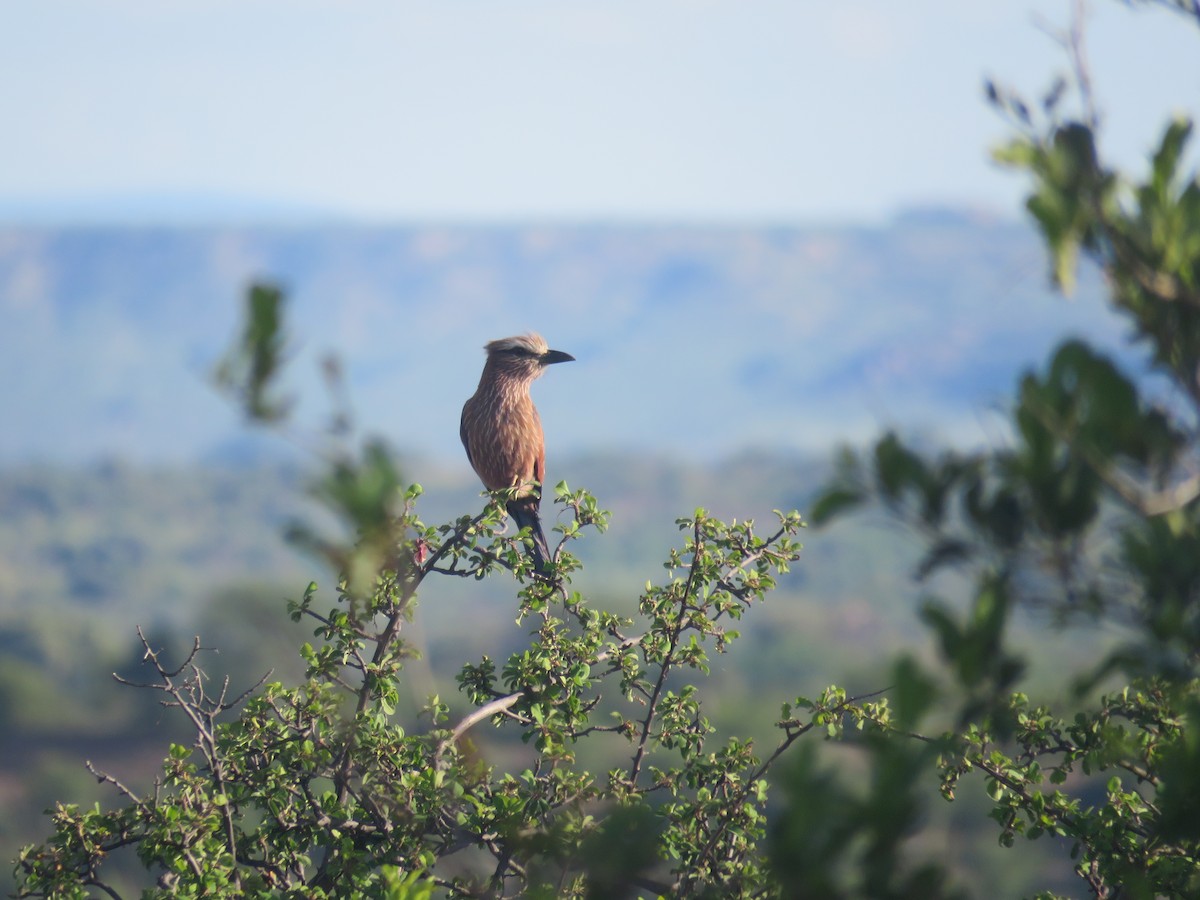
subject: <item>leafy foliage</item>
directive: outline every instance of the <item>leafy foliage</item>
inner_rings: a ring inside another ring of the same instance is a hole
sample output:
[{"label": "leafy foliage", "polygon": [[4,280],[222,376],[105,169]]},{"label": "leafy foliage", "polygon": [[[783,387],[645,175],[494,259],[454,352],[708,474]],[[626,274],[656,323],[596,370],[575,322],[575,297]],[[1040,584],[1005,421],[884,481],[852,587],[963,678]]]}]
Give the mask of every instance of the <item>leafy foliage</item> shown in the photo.
[{"label": "leafy foliage", "polygon": [[285,316],[285,296],[279,287],[262,283],[251,286],[247,299],[247,312],[241,334],[216,369],[215,379],[218,386],[235,394],[251,419],[266,422],[281,421],[287,414],[292,403],[273,395],[274,378],[284,361],[285,338],[282,327]]},{"label": "leafy foliage", "polygon": [[[1012,115],[1021,133],[997,157],[1030,173],[1035,183],[1027,204],[1046,241],[1054,280],[1069,291],[1082,256],[1103,269],[1114,305],[1126,318],[1160,379],[1153,390],[1100,351],[1079,340],[1066,340],[1054,351],[1043,372],[1025,375],[1014,400],[1010,446],[979,452],[921,453],[892,433],[879,440],[870,456],[844,453],[839,476],[814,507],[814,521],[826,522],[873,501],[918,533],[927,549],[915,576],[932,584],[962,583],[938,577],[951,574],[974,585],[962,614],[945,599],[929,599],[922,614],[935,635],[945,671],[938,688],[917,706],[912,735],[937,747],[943,794],[952,800],[966,776],[981,773],[1003,845],[1053,834],[1068,841],[1078,874],[1096,897],[1191,897],[1200,892],[1200,755],[1200,494],[1195,427],[1200,411],[1200,181],[1181,171],[1192,124],[1177,118],[1166,127],[1144,182],[1132,183],[1103,165],[1097,146],[1098,118],[1060,119],[1061,89],[1048,94],[1040,124],[1022,99],[989,85],[990,98]],[[1009,624],[1017,608],[1031,609],[1062,627],[1101,620],[1124,635],[1121,644],[1078,674],[1067,713],[1031,701],[1019,688],[1024,660],[1007,645]],[[939,684],[937,676],[911,663],[897,685]],[[1085,70],[1076,70],[1085,111],[1094,110]],[[920,721],[942,730],[935,739],[916,733]],[[1199,25],[1200,13],[1191,4],[1175,4]],[[876,770],[884,774],[896,765],[880,757]]]},{"label": "leafy foliage", "polygon": [[[165,704],[181,711],[195,732],[192,745],[174,744],[152,791],[139,792],[96,770],[126,801],[114,811],[60,805],[54,813],[55,834],[46,845],[25,849],[18,865],[23,896],[84,896],[90,886],[117,895],[104,876],[105,858],[128,845],[157,880],[149,895],[418,896],[436,887],[454,896],[605,895],[641,884],[658,893],[750,895],[770,886],[758,843],[764,832],[768,767],[796,740],[818,726],[835,730],[844,715],[879,719],[881,709],[832,689],[818,701],[786,706],[778,747],[762,762],[748,741],[716,738],[693,681],[738,635],[732,626],[769,591],[798,555],[799,515],[778,513],[776,527],[764,535],[750,522],[721,522],[701,510],[678,523],[686,539],[670,556],[664,582],[645,586],[637,621],[594,608],[569,585],[579,564],[566,547],[590,530],[604,531],[608,517],[589,494],[558,484],[554,500],[563,510],[551,578],[536,577],[517,537],[504,534],[503,491],[479,515],[432,527],[416,516],[420,486],[400,487],[398,469],[383,445],[368,443],[361,454],[334,456],[312,492],[356,538],[346,543],[296,525],[292,536],[343,573],[335,605],[322,609],[315,583],[290,608],[293,619],[314,621],[316,640],[300,647],[307,671],[300,685],[265,682],[234,698],[227,682],[213,688],[200,665],[200,641],[180,665],[169,664],[145,636],[141,639],[155,678],[139,687],[161,692]],[[436,696],[426,699],[421,727],[403,726],[395,716],[414,648],[404,637],[421,588],[433,577],[490,578],[504,568],[518,579],[517,617],[532,626],[530,643],[499,666],[488,657],[463,667],[458,683],[474,709],[452,722],[450,704]],[[279,425],[278,406],[263,403],[279,360],[274,329],[247,330],[243,398],[250,416]],[[487,722],[512,729],[534,750],[530,766],[510,771],[488,764],[472,746],[469,732]],[[584,739],[615,741],[627,747],[628,762],[602,775],[575,767],[575,748]],[[261,326],[261,288],[250,291],[250,319]]]}]

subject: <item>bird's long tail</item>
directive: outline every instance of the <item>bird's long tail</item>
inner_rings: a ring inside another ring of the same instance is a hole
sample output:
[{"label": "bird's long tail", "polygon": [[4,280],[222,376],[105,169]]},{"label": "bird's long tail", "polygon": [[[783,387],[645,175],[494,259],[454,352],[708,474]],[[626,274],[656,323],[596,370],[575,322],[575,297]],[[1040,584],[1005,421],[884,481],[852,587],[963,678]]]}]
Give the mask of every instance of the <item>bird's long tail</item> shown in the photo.
[{"label": "bird's long tail", "polygon": [[545,574],[547,563],[551,556],[546,539],[542,530],[537,502],[527,499],[523,499],[508,503],[507,509],[519,528],[529,528],[532,541],[532,550],[535,569],[539,574]]}]

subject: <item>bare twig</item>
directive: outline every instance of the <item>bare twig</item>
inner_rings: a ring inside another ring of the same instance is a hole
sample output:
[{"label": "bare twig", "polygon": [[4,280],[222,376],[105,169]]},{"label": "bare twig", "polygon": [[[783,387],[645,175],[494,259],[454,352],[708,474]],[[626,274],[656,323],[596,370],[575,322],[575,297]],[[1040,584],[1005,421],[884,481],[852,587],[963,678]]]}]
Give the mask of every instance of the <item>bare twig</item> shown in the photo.
[{"label": "bare twig", "polygon": [[1068,59],[1073,79],[1080,98],[1083,122],[1088,127],[1094,130],[1100,125],[1100,117],[1094,94],[1090,65],[1087,57],[1086,36],[1086,20],[1089,11],[1086,0],[1072,0],[1069,22],[1065,28],[1056,26],[1041,16],[1035,16],[1035,23],[1043,32],[1062,48]]},{"label": "bare twig", "polygon": [[99,781],[103,783],[107,783],[115,787],[118,791],[124,795],[140,809],[145,809],[147,805],[145,801],[119,780],[113,776],[96,768],[89,759],[85,764],[86,769]]}]

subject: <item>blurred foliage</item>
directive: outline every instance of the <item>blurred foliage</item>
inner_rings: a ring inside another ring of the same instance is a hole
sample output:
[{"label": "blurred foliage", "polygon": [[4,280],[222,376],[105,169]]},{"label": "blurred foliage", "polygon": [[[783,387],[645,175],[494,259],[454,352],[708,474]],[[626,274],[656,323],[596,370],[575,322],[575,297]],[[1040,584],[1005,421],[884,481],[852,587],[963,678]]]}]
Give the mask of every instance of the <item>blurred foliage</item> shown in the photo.
[{"label": "blurred foliage", "polygon": [[292,405],[289,400],[279,398],[275,392],[276,376],[285,360],[284,355],[286,339],[283,330],[285,295],[276,285],[256,284],[250,288],[242,333],[216,369],[215,380],[218,387],[234,394],[250,419],[265,423],[278,422],[286,417]]},{"label": "blurred foliage", "polygon": [[[931,595],[922,614],[940,646],[940,668],[909,662],[896,678],[896,691],[917,695],[908,732],[936,749],[944,796],[954,800],[964,780],[981,779],[1004,846],[1052,835],[1067,839],[1079,878],[1094,897],[1195,897],[1200,891],[1200,468],[1200,181],[1183,167],[1192,124],[1181,118],[1168,123],[1141,182],[1105,167],[1098,146],[1099,127],[1077,21],[1069,43],[1082,117],[1063,114],[1063,89],[1052,90],[1040,109],[991,84],[989,98],[1012,116],[1019,135],[996,153],[1000,161],[1029,173],[1034,185],[1027,204],[1049,250],[1052,279],[1069,292],[1083,257],[1104,271],[1112,305],[1125,317],[1155,379],[1124,372],[1106,353],[1075,339],[1061,343],[1042,371],[1025,375],[1014,398],[1009,446],[971,453],[917,451],[894,433],[882,437],[869,454],[844,453],[838,476],[813,508],[813,522],[825,524],[867,504],[878,504],[918,535],[925,552],[913,574],[930,585],[948,571],[970,584],[955,601]],[[1122,637],[1074,672],[1074,696],[1054,705],[1033,703],[1021,688],[1026,654],[1014,646],[1010,620],[1021,607],[1048,610],[1062,630],[1102,622]],[[870,763],[876,780],[905,774],[907,762],[876,753]],[[838,797],[838,783],[809,783],[805,804],[819,791]],[[914,796],[897,818],[914,815],[923,805]],[[1200,7],[1175,4],[1197,26]],[[810,778],[806,761],[796,779]]]}]

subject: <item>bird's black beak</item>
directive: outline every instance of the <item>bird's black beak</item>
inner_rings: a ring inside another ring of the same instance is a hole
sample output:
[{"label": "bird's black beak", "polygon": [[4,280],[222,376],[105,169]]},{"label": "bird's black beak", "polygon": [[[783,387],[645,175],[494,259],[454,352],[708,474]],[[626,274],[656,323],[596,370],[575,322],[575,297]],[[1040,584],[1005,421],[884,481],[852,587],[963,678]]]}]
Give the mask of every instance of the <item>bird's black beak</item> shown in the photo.
[{"label": "bird's black beak", "polygon": [[543,365],[547,365],[575,360],[575,358],[569,354],[561,351],[553,350],[549,350],[541,356],[540,360]]}]

